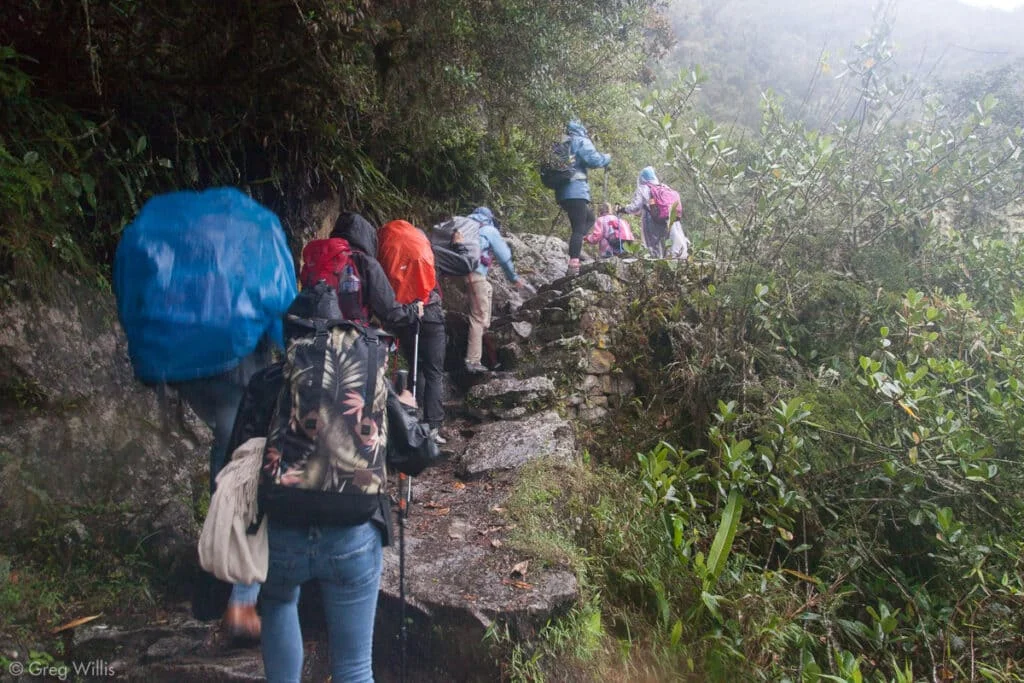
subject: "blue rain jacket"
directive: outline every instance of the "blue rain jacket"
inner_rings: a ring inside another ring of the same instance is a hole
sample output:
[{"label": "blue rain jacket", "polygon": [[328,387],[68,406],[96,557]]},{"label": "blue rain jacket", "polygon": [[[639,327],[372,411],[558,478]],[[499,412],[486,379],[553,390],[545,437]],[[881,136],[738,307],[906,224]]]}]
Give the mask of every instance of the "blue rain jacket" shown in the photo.
[{"label": "blue rain jacket", "polygon": [[277,215],[234,188],[218,188],[200,192],[184,191],[156,196],[149,200],[121,236],[114,261],[114,284],[119,316],[128,340],[128,351],[136,374],[143,382],[176,382],[211,376],[231,369],[254,350],[264,335],[280,346],[282,342],[282,316],[297,294],[294,261]]},{"label": "blue rain jacket", "polygon": [[590,139],[584,126],[577,122],[570,122],[566,128],[566,134],[571,142],[571,151],[575,156],[577,173],[574,179],[556,191],[556,200],[561,201],[567,199],[583,199],[590,201],[590,189],[587,180],[588,169],[606,167],[611,161],[611,155],[598,152]]},{"label": "blue rain jacket", "polygon": [[[490,217],[481,213],[475,212],[468,217],[482,224],[479,235],[481,253],[489,252],[502,268],[508,280],[514,284],[518,279],[512,259],[512,253],[507,243],[494,225]],[[481,262],[475,270],[486,278],[489,268]]]}]

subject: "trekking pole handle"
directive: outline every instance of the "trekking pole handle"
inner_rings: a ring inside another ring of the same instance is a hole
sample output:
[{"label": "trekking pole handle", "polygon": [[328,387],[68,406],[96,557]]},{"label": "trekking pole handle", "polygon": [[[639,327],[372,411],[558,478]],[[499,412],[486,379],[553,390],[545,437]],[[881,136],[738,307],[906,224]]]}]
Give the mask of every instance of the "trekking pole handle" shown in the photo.
[{"label": "trekking pole handle", "polygon": [[401,369],[397,371],[395,383],[395,392],[399,394],[403,393],[408,387],[409,371],[405,369]]}]

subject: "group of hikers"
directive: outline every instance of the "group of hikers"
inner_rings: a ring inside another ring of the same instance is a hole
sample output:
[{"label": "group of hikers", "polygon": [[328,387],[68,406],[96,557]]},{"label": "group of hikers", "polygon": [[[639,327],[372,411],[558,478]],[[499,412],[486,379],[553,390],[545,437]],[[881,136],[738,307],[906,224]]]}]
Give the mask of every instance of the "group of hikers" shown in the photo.
[{"label": "group of hikers", "polygon": [[[678,193],[659,181],[653,167],[647,166],[640,171],[632,201],[625,206],[602,204],[599,218],[594,216],[587,172],[592,169],[607,168],[611,161],[611,155],[598,152],[583,125],[575,120],[567,124],[563,140],[554,146],[553,159],[541,173],[543,183],[555,191],[556,201],[569,217],[571,233],[569,244],[569,260],[567,272],[571,275],[579,274],[583,241],[596,245],[601,259],[628,253],[625,245],[635,240],[631,227],[620,214],[641,215],[644,245],[653,257],[687,259],[689,251],[689,242],[682,228],[681,215],[682,207]],[[666,252],[665,241],[671,242]]]},{"label": "group of hikers", "polygon": [[[115,261],[115,290],[135,372],[144,382],[173,387],[211,429],[210,486],[218,512],[238,517],[240,509],[258,511],[258,517],[244,519],[242,540],[213,539],[213,552],[223,555],[265,537],[263,566],[244,571],[226,570],[216,575],[232,584],[222,623],[232,641],[260,641],[268,681],[299,681],[304,657],[297,605],[303,582],[319,580],[327,619],[333,681],[372,681],[371,648],[384,545],[392,543],[392,500],[385,492],[388,468],[413,476],[436,460],[438,446],[445,443],[443,395],[446,336],[440,277],[463,277],[469,304],[469,329],[464,361],[466,373],[484,373],[481,342],[491,322],[492,290],[487,273],[496,262],[511,285],[528,294],[535,290],[516,272],[511,252],[488,206],[434,227],[429,235],[406,220],[391,220],[378,227],[358,213],[341,212],[327,237],[304,245],[298,277],[277,217],[241,192],[227,188],[198,193],[174,193],[152,198],[122,238]],[[679,216],[679,196],[658,181],[652,167],[641,170],[633,200],[625,206],[602,205],[597,218],[591,207],[587,170],[608,166],[611,156],[598,152],[579,121],[567,124],[563,146],[569,157],[568,174],[553,189],[571,224],[567,273],[578,274],[583,241],[596,245],[602,258],[624,254],[634,232],[621,214],[641,215],[644,243],[653,255],[663,257],[669,219]],[[411,376],[401,383],[387,359],[397,347]],[[686,258],[687,246],[680,226],[670,254]],[[224,561],[248,566],[248,550]]]}]

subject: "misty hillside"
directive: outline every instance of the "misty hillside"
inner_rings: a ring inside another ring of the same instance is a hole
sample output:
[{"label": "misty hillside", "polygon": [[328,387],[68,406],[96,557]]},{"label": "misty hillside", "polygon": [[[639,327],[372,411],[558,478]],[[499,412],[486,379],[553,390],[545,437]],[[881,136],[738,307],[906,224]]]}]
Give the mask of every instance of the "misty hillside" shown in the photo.
[{"label": "misty hillside", "polygon": [[[704,92],[705,103],[717,114],[751,124],[757,121],[757,103],[761,92],[769,88],[783,95],[790,104],[801,102],[819,64],[825,65],[815,94],[825,98],[829,81],[844,71],[843,61],[849,57],[852,46],[866,38],[873,22],[873,3],[866,0],[783,0],[769,3],[758,0],[675,0],[668,9],[678,42],[665,64],[669,73],[698,63],[704,67],[710,76]],[[1011,12],[967,6],[955,0],[898,0],[889,7],[897,71],[931,82],[957,82],[972,74],[1002,67],[1024,58],[1024,47],[1019,38],[1024,30],[1024,9]]]}]

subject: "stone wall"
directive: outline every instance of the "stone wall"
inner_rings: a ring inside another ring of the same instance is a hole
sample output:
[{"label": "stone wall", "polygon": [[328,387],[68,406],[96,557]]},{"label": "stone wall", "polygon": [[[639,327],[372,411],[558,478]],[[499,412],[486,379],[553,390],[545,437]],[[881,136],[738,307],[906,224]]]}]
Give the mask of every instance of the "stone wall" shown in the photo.
[{"label": "stone wall", "polygon": [[503,367],[524,375],[546,376],[553,381],[569,416],[587,422],[601,420],[612,409],[630,399],[636,389],[633,380],[623,373],[610,349],[616,323],[621,318],[626,305],[624,284],[641,273],[641,264],[615,259],[585,265],[580,276],[555,280],[512,314],[496,319],[491,328]]}]

